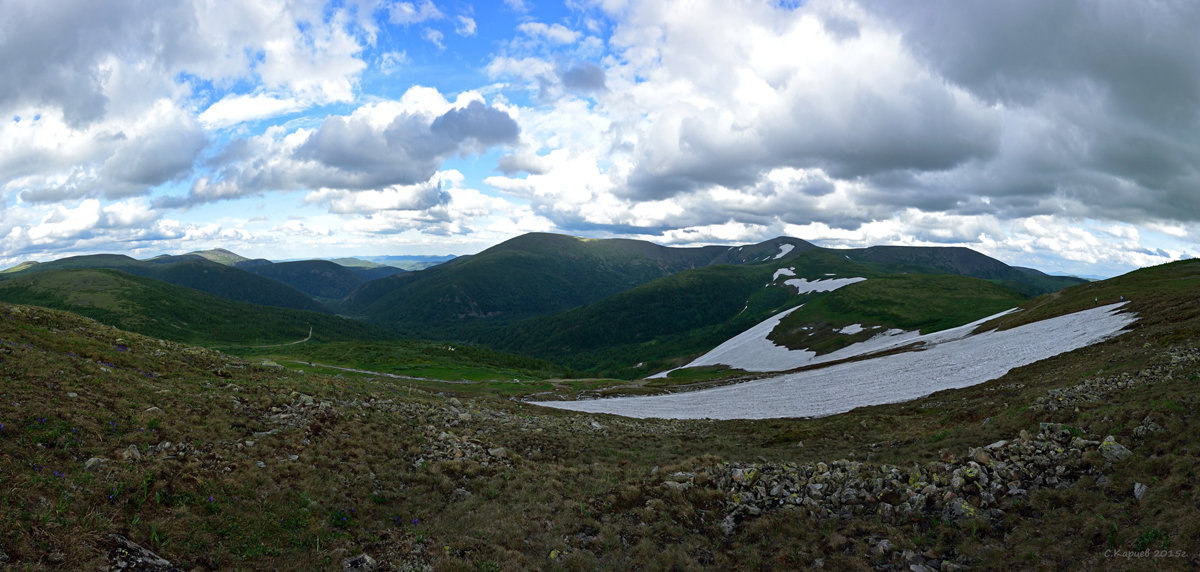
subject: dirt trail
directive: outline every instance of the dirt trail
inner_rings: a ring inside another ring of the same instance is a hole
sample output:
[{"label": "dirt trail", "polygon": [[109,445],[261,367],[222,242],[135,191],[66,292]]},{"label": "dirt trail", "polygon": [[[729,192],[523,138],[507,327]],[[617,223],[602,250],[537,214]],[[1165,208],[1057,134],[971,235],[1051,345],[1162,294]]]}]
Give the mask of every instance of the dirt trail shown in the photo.
[{"label": "dirt trail", "polygon": [[409,376],[351,368],[311,362],[298,362],[294,361],[291,363],[302,363],[312,367],[317,367],[326,368],[348,372],[387,377],[396,379],[400,379],[441,383],[460,384],[469,384],[473,382],[462,380],[453,381],[449,380]]},{"label": "dirt trail", "polygon": [[304,338],[296,341],[279,344],[266,345],[256,346],[246,346],[255,349],[265,348],[280,347],[300,344],[311,340],[313,332],[313,329],[310,325],[310,330],[307,336]]}]

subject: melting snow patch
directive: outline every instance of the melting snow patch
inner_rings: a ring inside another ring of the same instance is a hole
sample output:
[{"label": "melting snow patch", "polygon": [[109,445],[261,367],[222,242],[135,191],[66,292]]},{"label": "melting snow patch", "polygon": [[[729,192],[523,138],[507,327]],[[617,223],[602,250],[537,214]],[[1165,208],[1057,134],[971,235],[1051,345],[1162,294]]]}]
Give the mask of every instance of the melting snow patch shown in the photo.
[{"label": "melting snow patch", "polygon": [[859,333],[865,330],[864,329],[861,324],[853,324],[840,329],[841,330],[835,330],[839,333],[846,335],[851,335]]},{"label": "melting snow patch", "polygon": [[840,278],[823,280],[809,281],[803,278],[787,280],[784,284],[795,287],[798,290],[798,294],[804,294],[814,292],[827,292],[867,279],[860,277],[852,278]]},{"label": "melting snow patch", "polygon": [[533,402],[538,405],[585,412],[607,413],[640,418],[681,418],[745,419],[825,416],[848,411],[857,407],[911,400],[945,389],[966,387],[1000,377],[1012,369],[1103,341],[1114,336],[1137,319],[1135,315],[1117,313],[1123,303],[1087,310],[1003,331],[992,331],[933,344],[923,351],[901,353],[706,390],[655,396],[555,402]]},{"label": "melting snow patch", "polygon": [[[820,356],[808,350],[792,350],[774,343],[766,337],[793,308],[769,319],[722,344],[683,367],[696,367],[712,365],[722,365],[753,372],[782,371],[841,360],[915,344],[920,344],[925,347],[966,337],[980,324],[1016,310],[1011,310],[987,317],[959,327],[923,335],[916,331],[907,331],[900,329],[890,329],[866,340]],[[664,377],[671,371],[665,371],[650,377]],[[811,331],[814,327],[804,326],[802,330]]]},{"label": "melting snow patch", "polygon": [[773,282],[781,276],[795,276],[794,268],[783,268],[776,271],[773,276],[772,281]]},{"label": "melting snow patch", "polygon": [[[795,363],[811,360],[817,354],[803,350],[790,350],[767,339],[768,334],[779,324],[782,319],[802,306],[798,306],[782,312],[756,325],[716,347],[684,367],[697,367],[722,364],[750,371],[780,371],[796,367]],[[663,378],[674,369],[649,376],[653,378]]]},{"label": "melting snow patch", "polygon": [[781,244],[779,248],[780,248],[780,252],[773,259],[779,259],[786,255],[794,249],[794,245],[790,244]]}]

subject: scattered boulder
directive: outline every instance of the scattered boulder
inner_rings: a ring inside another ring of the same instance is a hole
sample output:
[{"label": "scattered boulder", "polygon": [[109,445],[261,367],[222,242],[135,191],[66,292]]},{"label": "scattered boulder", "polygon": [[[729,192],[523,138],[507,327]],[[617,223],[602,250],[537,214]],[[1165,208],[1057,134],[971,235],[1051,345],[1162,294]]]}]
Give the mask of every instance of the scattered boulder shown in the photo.
[{"label": "scattered boulder", "polygon": [[1099,447],[1101,454],[1106,460],[1111,462],[1121,460],[1133,454],[1130,450],[1116,442],[1114,436],[1110,435],[1104,438]]},{"label": "scattered boulder", "polygon": [[1133,493],[1136,500],[1140,501],[1147,492],[1149,487],[1142,483],[1139,482],[1134,485],[1133,489]]},{"label": "scattered boulder", "polygon": [[1139,439],[1144,439],[1154,433],[1165,431],[1165,428],[1152,421],[1151,416],[1146,416],[1142,422],[1142,424],[1133,429],[1133,436]]},{"label": "scattered boulder", "polygon": [[110,563],[110,569],[121,570],[135,570],[141,572],[182,572],[179,568],[150,550],[139,545],[119,534],[109,534],[108,537],[113,545],[108,552],[108,559]]},{"label": "scattered boulder", "polygon": [[342,561],[342,566],[343,570],[353,570],[372,571],[377,569],[377,560],[364,553],[357,556],[347,558]]},{"label": "scattered boulder", "polygon": [[[730,517],[722,523],[723,528],[736,525],[740,519],[770,510],[803,509],[819,520],[874,515],[897,526],[930,518],[961,522],[979,519],[997,522],[1015,499],[1027,495],[1029,490],[1047,487],[1063,488],[1099,468],[1083,461],[1085,453],[1098,450],[1105,457],[1124,458],[1132,453],[1110,436],[1103,442],[1078,438],[1059,423],[1043,423],[1037,436],[999,441],[985,447],[972,448],[967,456],[906,467],[846,460],[803,464],[783,463],[726,463],[708,468],[706,480],[725,492]],[[682,488],[683,483],[694,483],[696,479],[668,479],[662,485],[669,488]]]}]

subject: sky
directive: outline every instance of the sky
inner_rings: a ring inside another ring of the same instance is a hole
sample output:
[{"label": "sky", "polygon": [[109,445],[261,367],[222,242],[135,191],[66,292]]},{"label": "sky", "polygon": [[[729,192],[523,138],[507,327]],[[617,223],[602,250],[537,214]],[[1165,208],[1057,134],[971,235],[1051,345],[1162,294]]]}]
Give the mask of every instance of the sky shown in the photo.
[{"label": "sky", "polygon": [[270,259],[473,253],[522,233],[540,231],[599,238],[625,237],[675,246],[754,243],[786,234],[824,246],[919,245],[967,246],[1011,264],[1057,273],[1106,277],[1200,253],[1200,3],[1185,1],[1018,0],[982,1],[505,0],[501,3],[453,0],[68,1],[0,0],[0,267],[105,251],[142,258],[214,248]]}]

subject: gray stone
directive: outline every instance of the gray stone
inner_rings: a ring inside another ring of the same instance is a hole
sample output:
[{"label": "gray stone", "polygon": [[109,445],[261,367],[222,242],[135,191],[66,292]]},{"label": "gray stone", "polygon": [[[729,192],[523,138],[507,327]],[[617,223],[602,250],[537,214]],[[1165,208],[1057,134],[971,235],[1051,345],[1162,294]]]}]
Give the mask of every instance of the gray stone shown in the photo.
[{"label": "gray stone", "polygon": [[737,524],[735,516],[732,512],[723,519],[720,526],[726,535],[732,535],[736,529]]},{"label": "gray stone", "polygon": [[1116,442],[1115,438],[1111,435],[1105,437],[1099,448],[1102,455],[1107,461],[1117,461],[1125,458],[1131,455],[1131,451],[1122,445]]},{"label": "gray stone", "polygon": [[122,450],[121,455],[124,460],[133,461],[137,461],[141,460],[141,453],[136,445],[130,444],[126,449]]},{"label": "gray stone", "polygon": [[134,570],[149,572],[176,572],[180,570],[169,562],[151,551],[118,534],[109,534],[108,538],[113,542],[113,548],[109,551],[108,556],[111,563],[111,568]]},{"label": "gray stone", "polygon": [[364,553],[357,556],[346,559],[342,561],[343,570],[355,570],[372,571],[377,568],[377,563],[375,559]]},{"label": "gray stone", "polygon": [[1140,482],[1135,484],[1133,489],[1135,498],[1140,501],[1148,490],[1148,486]]}]

